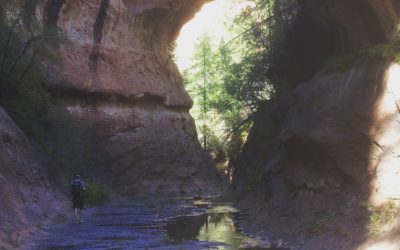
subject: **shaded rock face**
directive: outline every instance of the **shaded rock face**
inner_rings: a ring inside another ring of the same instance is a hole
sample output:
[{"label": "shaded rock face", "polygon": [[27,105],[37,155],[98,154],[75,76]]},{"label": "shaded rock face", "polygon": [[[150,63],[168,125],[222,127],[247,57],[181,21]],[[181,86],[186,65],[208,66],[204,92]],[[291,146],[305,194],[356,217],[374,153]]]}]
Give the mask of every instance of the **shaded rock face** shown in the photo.
[{"label": "shaded rock face", "polygon": [[398,19],[400,6],[398,1],[390,0],[376,1],[378,0],[361,0],[349,1],[341,0],[337,1],[331,0],[312,0],[310,1],[299,1],[301,9],[294,23],[287,31],[282,47],[271,69],[270,76],[273,79],[285,81],[289,89],[293,89],[301,82],[310,80],[313,76],[320,68],[327,58],[332,56],[355,52],[360,50],[365,49],[377,44],[390,42]]},{"label": "shaded rock face", "polygon": [[[398,143],[400,139],[399,128],[399,65],[387,60],[370,58],[356,63],[341,72],[327,71],[321,65],[329,57],[369,48],[375,45],[390,42],[400,18],[400,6],[398,1],[303,1],[301,11],[292,28],[296,32],[288,33],[281,56],[276,61],[271,73],[272,77],[286,82],[285,91],[276,102],[260,109],[248,140],[236,166],[236,190],[240,188],[258,167],[264,174],[261,186],[252,193],[241,205],[251,204],[251,210],[258,216],[253,218],[254,226],[267,228],[278,234],[288,235],[294,241],[302,242],[300,249],[354,249],[360,246],[367,240],[369,233],[369,213],[365,204],[378,205],[390,199],[396,199],[400,193],[398,186],[400,180],[398,172],[400,164]],[[384,239],[395,242],[396,236]],[[327,39],[324,35],[330,33]],[[251,164],[246,164],[248,158]]]},{"label": "shaded rock face", "polygon": [[36,225],[40,225],[62,208],[64,203],[63,197],[59,192],[57,187],[49,180],[48,165],[48,160],[14,123],[8,116],[4,110],[0,107],[0,203],[0,245],[12,249],[20,249],[26,235],[39,229]]},{"label": "shaded rock face", "polygon": [[277,157],[267,168],[273,172],[273,165],[285,166],[285,180],[295,189],[304,189],[317,193],[325,190],[331,191],[336,189],[340,192],[348,188],[367,192],[363,195],[366,200],[377,195],[381,198],[399,198],[400,190],[396,189],[400,176],[396,168],[400,163],[398,158],[400,137],[399,130],[399,108],[400,93],[397,87],[400,74],[400,65],[385,61],[373,60],[354,67],[345,73],[328,74],[324,73],[317,74],[311,81],[300,85],[295,91],[294,96],[296,100],[295,106],[291,109],[284,127],[280,134],[280,140],[284,146],[284,154]]},{"label": "shaded rock face", "polygon": [[108,183],[118,187],[121,192],[129,194],[141,195],[146,194],[173,194],[178,195],[211,194],[216,192],[216,181],[218,177],[207,154],[201,150],[196,140],[196,133],[193,120],[186,110],[169,109],[160,103],[148,100],[144,103],[140,103],[135,105],[110,103],[99,103],[92,105],[88,105],[76,103],[67,107],[75,119],[79,121],[79,127],[84,130],[83,134],[91,133],[93,142],[97,144],[93,152],[88,152],[88,156],[92,155],[93,160],[90,169],[96,169],[92,176],[101,178]]},{"label": "shaded rock face", "polygon": [[169,50],[182,25],[192,17],[206,1],[202,0],[185,1],[159,0],[147,1],[125,0],[102,0],[78,1],[48,0],[41,7],[39,3],[33,12],[45,27],[52,28],[56,27],[64,33],[70,41],[69,45],[59,45],[60,65],[49,65],[47,72],[52,82],[51,88],[57,95],[68,99],[66,106],[70,117],[78,128],[81,134],[89,135],[86,143],[90,144],[85,153],[91,160],[86,162],[84,166],[76,166],[73,170],[85,172],[88,177],[101,179],[126,194],[178,194],[217,193],[220,179],[208,155],[204,153],[197,139],[194,123],[188,112],[193,103],[183,86],[181,77],[169,54]]},{"label": "shaded rock face", "polygon": [[362,204],[373,204],[378,197],[382,200],[399,197],[398,184],[400,180],[398,173],[399,158],[398,143],[400,138],[398,121],[399,115],[395,100],[399,100],[400,95],[393,99],[393,83],[398,65],[380,61],[371,61],[355,67],[345,73],[327,74],[318,74],[310,81],[299,86],[294,93],[295,105],[290,109],[279,136],[281,148],[266,165],[263,192],[263,198],[267,208],[280,216],[287,215],[286,219],[295,221],[295,227],[305,227],[309,234],[317,233],[314,239],[307,243],[304,249],[317,249],[324,245],[324,231],[331,235],[329,245],[331,249],[343,248],[350,249],[363,242],[363,234],[368,231],[368,212]]}]

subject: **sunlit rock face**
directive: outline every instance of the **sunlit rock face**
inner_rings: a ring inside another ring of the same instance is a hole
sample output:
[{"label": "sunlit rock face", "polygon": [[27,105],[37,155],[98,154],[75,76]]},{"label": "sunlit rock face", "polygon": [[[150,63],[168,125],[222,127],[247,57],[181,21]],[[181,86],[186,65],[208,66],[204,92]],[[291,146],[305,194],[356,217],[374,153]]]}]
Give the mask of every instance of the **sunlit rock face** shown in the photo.
[{"label": "sunlit rock face", "polygon": [[381,99],[377,103],[374,115],[375,119],[371,137],[376,141],[376,145],[375,149],[371,154],[371,161],[375,167],[376,171],[375,179],[376,181],[373,186],[377,196],[371,198],[378,198],[377,202],[381,201],[388,198],[396,199],[400,199],[400,173],[399,168],[400,162],[400,133],[398,132],[400,128],[400,90],[399,86],[400,82],[400,64],[393,64],[387,68],[384,85],[384,92]]},{"label": "sunlit rock face", "polygon": [[0,106],[0,204],[0,246],[9,249],[22,249],[21,244],[29,233],[39,229],[35,226],[48,222],[49,218],[61,210],[64,203],[63,198],[58,189],[49,179],[48,167],[49,163],[45,156],[25,135],[15,124]]},{"label": "sunlit rock face", "polygon": [[194,123],[188,112],[192,105],[192,101],[183,86],[181,77],[168,52],[182,25],[207,1],[201,0],[186,1],[158,0],[150,1],[116,0],[65,1],[59,0],[49,0],[42,6],[37,6],[36,15],[46,27],[57,27],[68,37],[69,44],[59,46],[61,64],[48,67],[48,74],[52,82],[52,87],[59,96],[68,98],[67,108],[70,115],[83,134],[91,134],[92,150],[86,153],[94,160],[81,167],[88,176],[105,181],[124,193],[142,195],[152,193],[185,195],[217,192],[220,179],[211,162],[208,155],[204,153],[197,140]]},{"label": "sunlit rock face", "polygon": [[[145,95],[150,95],[163,99],[165,106],[191,107],[191,100],[182,85],[182,81],[175,65],[168,55],[168,47],[175,37],[180,27],[184,22],[180,16],[193,14],[184,12],[188,1],[105,1],[93,0],[80,2],[66,1],[57,8],[51,7],[58,1],[49,1],[45,7],[44,19],[48,26],[57,25],[66,36],[71,40],[72,46],[61,46],[62,67],[58,72],[59,82],[67,88],[71,88],[91,93],[100,93],[104,95],[118,95],[133,99],[139,98]],[[51,16],[58,14],[58,20],[51,20]],[[51,13],[56,10],[59,13]]]},{"label": "sunlit rock face", "polygon": [[[371,207],[399,197],[400,191],[399,159],[400,119],[399,109],[400,93],[399,65],[387,59],[372,58],[343,62],[348,65],[336,70],[323,65],[329,58],[368,49],[380,44],[390,44],[400,18],[400,5],[398,1],[361,1],[302,1],[299,15],[287,33],[280,56],[272,69],[271,76],[285,83],[284,92],[272,106],[260,109],[246,145],[236,165],[236,190],[259,167],[264,175],[261,186],[253,193],[258,203],[250,196],[242,204],[251,203],[250,207],[258,217],[253,217],[254,227],[265,228],[298,241],[301,249],[357,249],[370,237]],[[263,209],[253,209],[255,203]],[[390,242],[395,242],[397,236],[393,236]]]}]

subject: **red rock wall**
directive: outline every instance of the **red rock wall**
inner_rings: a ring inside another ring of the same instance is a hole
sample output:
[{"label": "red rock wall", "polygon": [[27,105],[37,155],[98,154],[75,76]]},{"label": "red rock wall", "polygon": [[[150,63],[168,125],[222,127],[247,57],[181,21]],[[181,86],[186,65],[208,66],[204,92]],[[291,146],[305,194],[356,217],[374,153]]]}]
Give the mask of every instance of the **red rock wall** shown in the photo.
[{"label": "red rock wall", "polygon": [[[251,227],[270,231],[276,234],[285,235],[288,239],[298,243],[300,249],[357,249],[372,236],[370,226],[371,206],[378,206],[390,199],[398,199],[400,178],[397,171],[400,164],[398,143],[400,139],[398,103],[400,99],[399,86],[399,65],[389,60],[374,58],[344,61],[341,69],[326,69],[323,63],[333,56],[347,55],[382,44],[390,44],[400,19],[400,6],[398,1],[321,1],[302,1],[302,9],[288,34],[281,54],[273,68],[272,76],[287,84],[285,90],[274,104],[268,104],[260,110],[246,146],[236,166],[236,190],[240,193],[240,186],[246,185],[245,178],[251,178],[251,173],[258,169],[264,174],[262,183],[240,204],[250,209],[252,216],[249,223]],[[399,249],[398,236],[384,239],[394,245],[390,249]],[[387,235],[394,235],[397,231],[388,229]]]},{"label": "red rock wall", "polygon": [[57,78],[65,88],[71,88],[91,93],[100,93],[106,95],[118,95],[133,99],[137,99],[145,95],[155,96],[163,99],[166,106],[191,107],[192,101],[182,86],[182,79],[175,65],[168,55],[168,46],[175,38],[180,28],[189,17],[195,13],[204,1],[121,1],[108,1],[93,0],[89,1],[64,1],[60,9],[48,7],[44,12],[44,21],[53,9],[58,10],[58,18],[56,22],[61,31],[65,33],[72,44],[60,48],[62,60],[62,67],[58,70]]},{"label": "red rock wall", "polygon": [[5,247],[8,249],[21,249],[26,236],[30,233],[36,231],[53,216],[62,209],[65,203],[64,197],[60,194],[58,188],[49,179],[49,173],[48,169],[49,161],[40,149],[32,143],[8,116],[4,110],[0,106],[0,213],[0,248]]},{"label": "red rock wall", "polygon": [[182,25],[192,17],[206,0],[178,1],[166,0],[150,1],[118,0],[63,1],[50,0],[43,7],[37,6],[36,16],[49,27],[56,26],[68,37],[70,43],[59,47],[61,62],[59,66],[49,67],[48,73],[56,92],[61,96],[68,97],[69,103],[67,107],[72,118],[83,134],[91,134],[92,150],[86,153],[94,160],[82,167],[89,177],[102,179],[125,193],[143,195],[149,193],[166,193],[180,195],[217,192],[220,179],[208,155],[204,153],[197,139],[194,123],[188,112],[192,105],[192,101],[183,86],[181,77],[175,64],[170,57],[168,48],[177,36]]},{"label": "red rock wall", "polygon": [[[192,17],[206,0],[148,0],[144,1],[124,0],[87,0],[83,1],[61,0],[50,0],[37,2],[11,1],[0,2],[0,11],[7,9],[6,4],[15,3],[25,12],[27,22],[32,18],[37,18],[47,29],[56,27],[68,37],[68,44],[59,45],[58,52],[60,63],[56,65],[47,65],[47,71],[53,90],[59,97],[66,98],[67,119],[61,114],[53,114],[56,119],[72,121],[78,134],[71,136],[90,135],[83,145],[74,145],[79,150],[85,147],[83,157],[95,159],[87,165],[78,165],[72,170],[83,172],[90,179],[100,179],[126,194],[133,195],[157,194],[187,195],[216,194],[219,190],[221,180],[208,154],[204,153],[197,139],[194,123],[188,111],[193,103],[182,85],[182,80],[176,66],[169,57],[168,46],[177,36],[182,25]],[[24,236],[36,230],[64,205],[64,198],[49,179],[52,174],[47,169],[49,162],[37,146],[33,145],[0,107],[0,248],[5,247],[12,249],[20,248]],[[55,135],[54,141],[70,135]]]}]

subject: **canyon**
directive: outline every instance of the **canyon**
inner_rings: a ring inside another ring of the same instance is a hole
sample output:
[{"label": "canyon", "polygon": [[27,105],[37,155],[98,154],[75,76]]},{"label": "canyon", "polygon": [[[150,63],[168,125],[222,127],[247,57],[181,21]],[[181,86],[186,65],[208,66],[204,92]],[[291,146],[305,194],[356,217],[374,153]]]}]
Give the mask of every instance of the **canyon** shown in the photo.
[{"label": "canyon", "polygon": [[[400,130],[399,92],[400,66],[394,58],[376,52],[384,45],[389,46],[395,41],[400,19],[400,3],[395,0],[317,0],[299,1],[300,10],[293,23],[285,32],[284,40],[269,73],[270,79],[282,82],[282,89],[277,98],[262,105],[254,117],[254,123],[241,154],[236,162],[231,194],[239,207],[247,210],[249,214],[246,225],[250,230],[261,231],[292,242],[295,249],[365,249],[382,246],[386,249],[399,249],[398,224],[396,220],[378,233],[371,232],[370,218],[374,207],[381,207],[400,198],[399,180]],[[80,139],[73,156],[84,159],[70,166],[69,172],[79,171],[112,187],[117,193],[131,196],[152,195],[174,196],[219,195],[226,184],[215,168],[209,155],[203,151],[198,141],[193,118],[188,114],[193,102],[184,88],[180,74],[170,55],[171,47],[181,28],[208,0],[90,0],[84,1],[50,0],[29,5],[22,1],[3,1],[0,10],[5,12],[9,3],[15,4],[47,29],[56,28],[64,34],[69,42],[58,46],[59,64],[44,63],[52,94],[65,99],[60,113],[54,114],[54,122],[68,117]],[[25,135],[8,116],[4,110],[0,109],[1,163],[0,171],[1,219],[0,241],[9,246],[19,243],[19,239],[36,231],[34,224],[62,210],[67,203],[59,185],[54,182],[51,163],[43,150]],[[60,138],[70,137],[66,130],[60,129]],[[248,183],[255,176],[263,177],[256,183]],[[22,232],[15,238],[10,238],[14,231]]]},{"label": "canyon", "polygon": [[86,164],[87,175],[97,177],[126,194],[183,194],[218,193],[220,179],[209,157],[201,148],[198,142],[193,120],[188,112],[193,102],[184,88],[181,77],[176,66],[170,56],[168,47],[176,38],[182,25],[200,8],[203,1],[103,1],[48,1],[41,11],[38,5],[39,18],[43,18],[44,25],[57,27],[68,39],[70,43],[59,47],[61,62],[59,67],[48,67],[48,73],[54,91],[67,98],[66,108],[82,134],[89,134],[93,144],[93,150],[87,152],[87,157],[94,159]]},{"label": "canyon", "polygon": [[[52,94],[64,102],[51,115],[54,124],[58,124],[56,131],[45,143],[52,153],[69,158],[64,167],[67,175],[77,171],[90,179],[107,184],[120,195],[143,196],[147,195],[179,197],[194,195],[218,195],[224,182],[214,167],[211,158],[200,146],[193,119],[188,112],[193,103],[183,86],[181,77],[169,53],[169,47],[176,38],[182,25],[190,19],[206,1],[182,1],[160,0],[151,1],[111,0],[72,1],[50,0],[45,2],[33,1],[2,1],[0,10],[6,15],[11,7],[22,12],[27,28],[37,22],[45,30],[58,29],[67,42],[59,44],[54,52],[58,63],[44,62],[45,73],[50,84],[49,88]],[[7,122],[2,123],[1,129],[14,131],[15,135],[4,135],[2,143],[1,172],[2,184],[0,190],[4,201],[0,206],[2,222],[0,240],[7,246],[19,245],[32,228],[38,230],[39,221],[54,216],[66,206],[66,191],[55,183],[56,170],[60,168],[57,162],[43,161],[47,157],[44,151],[38,155],[33,154],[41,148],[26,137],[2,109],[1,117]],[[9,152],[8,146],[15,150]]]}]

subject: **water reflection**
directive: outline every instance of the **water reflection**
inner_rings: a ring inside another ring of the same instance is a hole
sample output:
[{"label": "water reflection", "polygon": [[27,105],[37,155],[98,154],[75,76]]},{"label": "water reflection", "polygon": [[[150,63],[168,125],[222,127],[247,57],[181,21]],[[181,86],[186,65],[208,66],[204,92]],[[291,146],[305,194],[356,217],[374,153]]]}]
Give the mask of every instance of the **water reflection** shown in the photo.
[{"label": "water reflection", "polygon": [[232,207],[225,205],[218,205],[207,211],[207,212],[195,215],[180,216],[171,220],[166,226],[167,235],[170,241],[177,243],[182,243],[186,241],[195,240],[203,242],[211,242],[220,243],[218,249],[277,249],[279,248],[257,247],[248,247],[255,244],[255,240],[242,233],[240,229],[239,223],[243,218],[244,215]]},{"label": "water reflection", "polygon": [[240,231],[240,226],[246,216],[238,211],[228,204],[213,205],[211,200],[204,199],[160,200],[156,201],[144,199],[138,199],[125,203],[93,208],[87,215],[85,222],[78,227],[73,223],[68,223],[52,227],[50,233],[35,240],[34,245],[26,249],[42,250],[47,249],[79,249],[83,250],[104,249],[156,249],[161,250],[170,249],[188,249],[192,250],[215,249],[277,249],[281,250],[285,248],[273,248],[273,241],[265,235],[248,235]]},{"label": "water reflection", "polygon": [[202,214],[198,215],[194,215],[182,216],[174,218],[171,222],[166,225],[167,235],[170,240],[179,243],[189,240],[193,240],[197,238],[203,225],[207,224],[208,216],[207,214]]},{"label": "water reflection", "polygon": [[247,239],[245,235],[241,233],[238,223],[238,219],[234,217],[236,213],[231,212],[223,213],[208,213],[206,223],[202,226],[196,240],[212,242],[220,242],[228,244],[232,247],[236,249],[244,245]]}]

